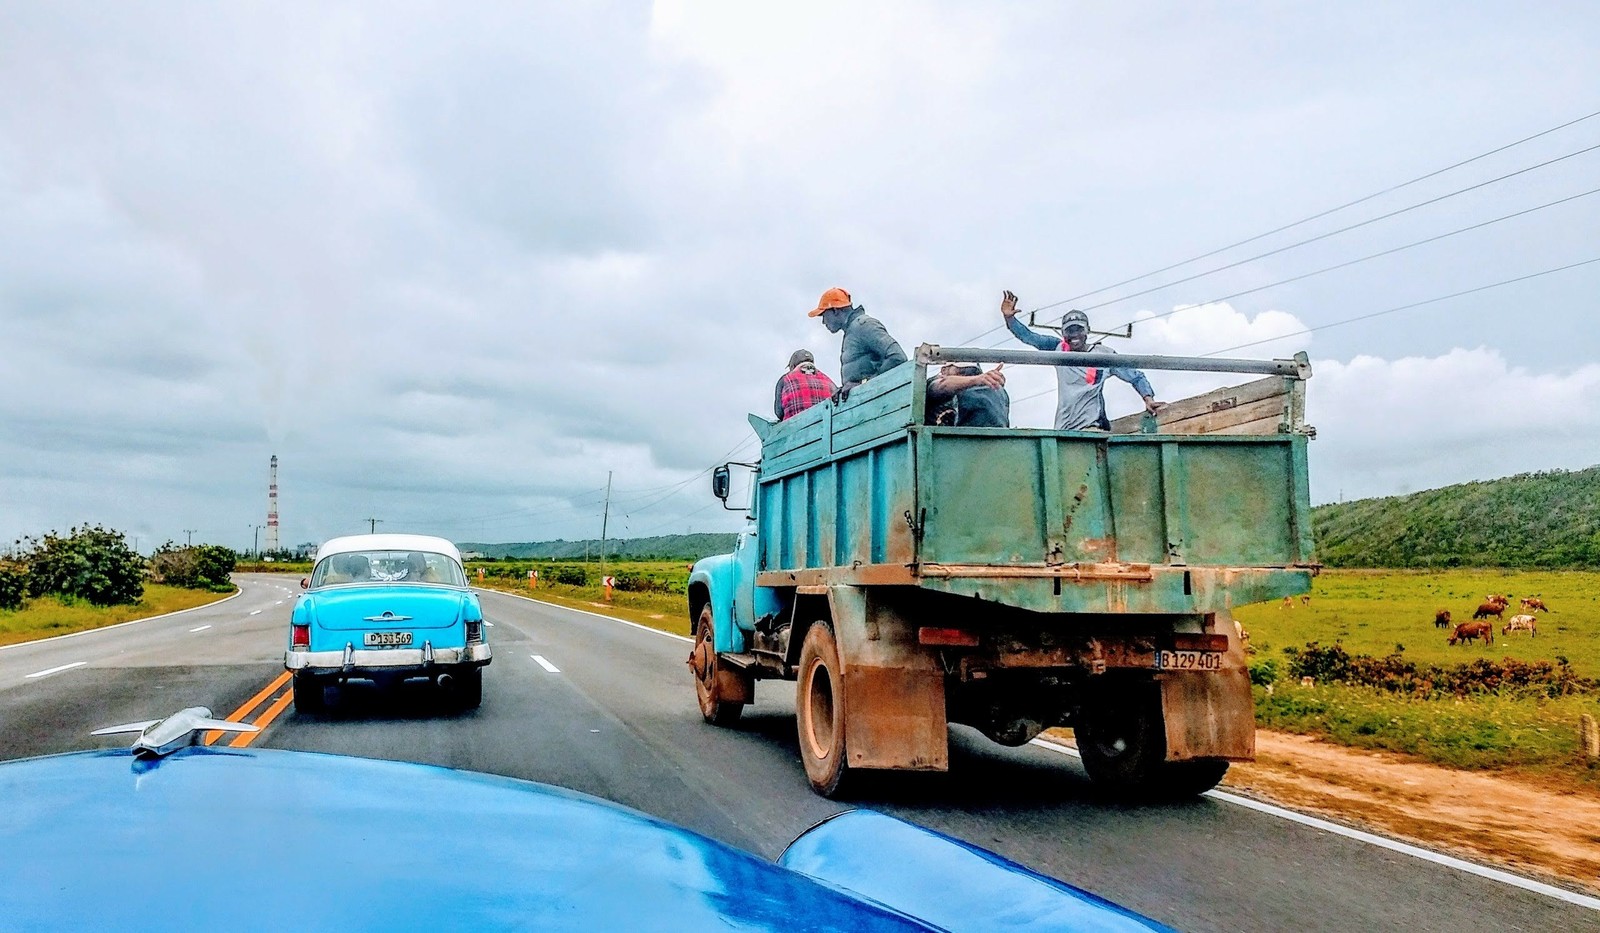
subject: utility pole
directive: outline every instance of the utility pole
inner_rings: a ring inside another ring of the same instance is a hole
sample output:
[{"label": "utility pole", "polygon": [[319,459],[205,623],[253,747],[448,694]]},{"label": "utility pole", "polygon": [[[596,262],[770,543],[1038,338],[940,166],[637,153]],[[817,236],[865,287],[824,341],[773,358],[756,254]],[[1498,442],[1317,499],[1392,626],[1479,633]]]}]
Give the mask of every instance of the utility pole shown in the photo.
[{"label": "utility pole", "polygon": [[196,529],[182,529],[186,535],[186,547],[192,547],[192,534],[198,530]]},{"label": "utility pole", "polygon": [[608,478],[602,524],[602,534],[600,550],[600,566],[602,579],[605,575],[606,563],[606,550],[607,530],[609,511],[609,501],[612,483],[612,471],[608,471]]},{"label": "utility pole", "polygon": [[381,520],[374,518],[365,519],[369,522],[369,533],[375,533],[375,525],[379,523],[383,523]]},{"label": "utility pole", "polygon": [[259,539],[259,531],[264,526],[257,524],[249,524],[254,533],[252,550],[256,560],[260,560]]}]

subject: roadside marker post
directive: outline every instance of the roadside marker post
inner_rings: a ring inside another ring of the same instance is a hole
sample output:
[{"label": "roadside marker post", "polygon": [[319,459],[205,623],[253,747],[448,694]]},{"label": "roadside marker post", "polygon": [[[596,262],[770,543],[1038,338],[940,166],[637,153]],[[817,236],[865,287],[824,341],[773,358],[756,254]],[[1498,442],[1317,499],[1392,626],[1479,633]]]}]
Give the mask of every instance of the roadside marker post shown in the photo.
[{"label": "roadside marker post", "polygon": [[529,569],[528,574],[528,589],[534,589],[537,587],[538,577],[538,571]]},{"label": "roadside marker post", "polygon": [[477,576],[480,581],[485,578],[485,573],[484,568],[479,567],[477,570]]},{"label": "roadside marker post", "polygon": [[605,601],[610,602],[612,598],[612,591],[615,585],[615,577],[607,575],[603,578],[604,594]]}]

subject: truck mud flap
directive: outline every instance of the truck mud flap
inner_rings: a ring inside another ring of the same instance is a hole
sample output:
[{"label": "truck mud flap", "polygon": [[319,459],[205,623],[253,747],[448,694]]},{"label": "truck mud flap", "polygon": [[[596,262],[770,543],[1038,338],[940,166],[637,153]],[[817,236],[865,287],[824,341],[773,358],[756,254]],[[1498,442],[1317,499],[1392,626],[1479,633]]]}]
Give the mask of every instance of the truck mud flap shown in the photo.
[{"label": "truck mud flap", "polygon": [[829,587],[830,608],[843,669],[847,762],[853,768],[941,771],[948,770],[948,734],[943,673],[933,655],[916,642],[916,628],[885,600],[862,587],[836,586]]},{"label": "truck mud flap", "polygon": [[1243,670],[1232,669],[1215,672],[1191,672],[1167,674],[1160,678],[1161,700],[1166,736],[1166,761],[1179,761],[1201,758],[1219,758],[1236,761],[1250,761],[1255,759],[1255,733],[1253,701],[1248,674]]}]

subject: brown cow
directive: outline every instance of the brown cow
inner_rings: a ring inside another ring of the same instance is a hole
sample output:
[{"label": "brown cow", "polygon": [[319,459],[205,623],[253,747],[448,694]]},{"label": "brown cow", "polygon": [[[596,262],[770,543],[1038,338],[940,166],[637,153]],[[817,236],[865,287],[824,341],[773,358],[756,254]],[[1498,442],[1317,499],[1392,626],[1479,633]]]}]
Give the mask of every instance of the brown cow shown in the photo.
[{"label": "brown cow", "polygon": [[1498,620],[1503,620],[1503,614],[1508,605],[1491,601],[1483,603],[1478,607],[1473,616],[1474,620],[1486,619],[1490,616],[1494,617]]},{"label": "brown cow", "polygon": [[1538,597],[1528,597],[1519,599],[1520,607],[1527,612],[1540,611],[1548,612],[1549,611],[1545,603]]},{"label": "brown cow", "polygon": [[1507,635],[1515,631],[1528,631],[1531,637],[1537,637],[1536,618],[1530,614],[1520,614],[1512,617],[1503,628],[1502,634]]},{"label": "brown cow", "polygon": [[1446,609],[1440,609],[1436,611],[1434,623],[1435,627],[1441,629],[1449,627],[1452,621],[1451,612]]},{"label": "brown cow", "polygon": [[1482,638],[1486,645],[1493,645],[1493,625],[1486,622],[1465,622],[1457,625],[1453,633],[1448,640],[1448,644],[1453,646],[1459,642],[1465,642]]}]

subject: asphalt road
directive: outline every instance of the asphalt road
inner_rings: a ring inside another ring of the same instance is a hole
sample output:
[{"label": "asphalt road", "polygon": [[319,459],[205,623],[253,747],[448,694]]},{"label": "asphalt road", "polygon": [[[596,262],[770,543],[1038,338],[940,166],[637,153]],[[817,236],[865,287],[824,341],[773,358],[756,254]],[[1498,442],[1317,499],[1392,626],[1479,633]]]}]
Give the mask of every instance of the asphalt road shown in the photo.
[{"label": "asphalt road", "polygon": [[209,706],[221,717],[252,701],[251,722],[279,711],[257,745],[436,763],[552,783],[615,800],[770,858],[811,824],[849,805],[872,807],[981,845],[1178,927],[1193,930],[1600,930],[1600,913],[1214,799],[1152,807],[1120,806],[1097,798],[1074,758],[1035,747],[1004,749],[959,726],[952,730],[951,772],[940,775],[877,775],[846,802],[827,801],[810,793],[797,757],[792,684],[764,682],[737,727],[723,730],[700,721],[685,663],[688,641],[613,620],[489,592],[483,598],[496,659],[486,672],[484,706],[469,713],[450,712],[424,684],[385,693],[353,684],[326,715],[308,718],[288,707],[280,659],[295,577],[242,576],[242,595],[209,608],[74,637],[0,650],[0,758],[121,744],[124,740],[87,737],[98,726],[157,717],[187,705]]}]

